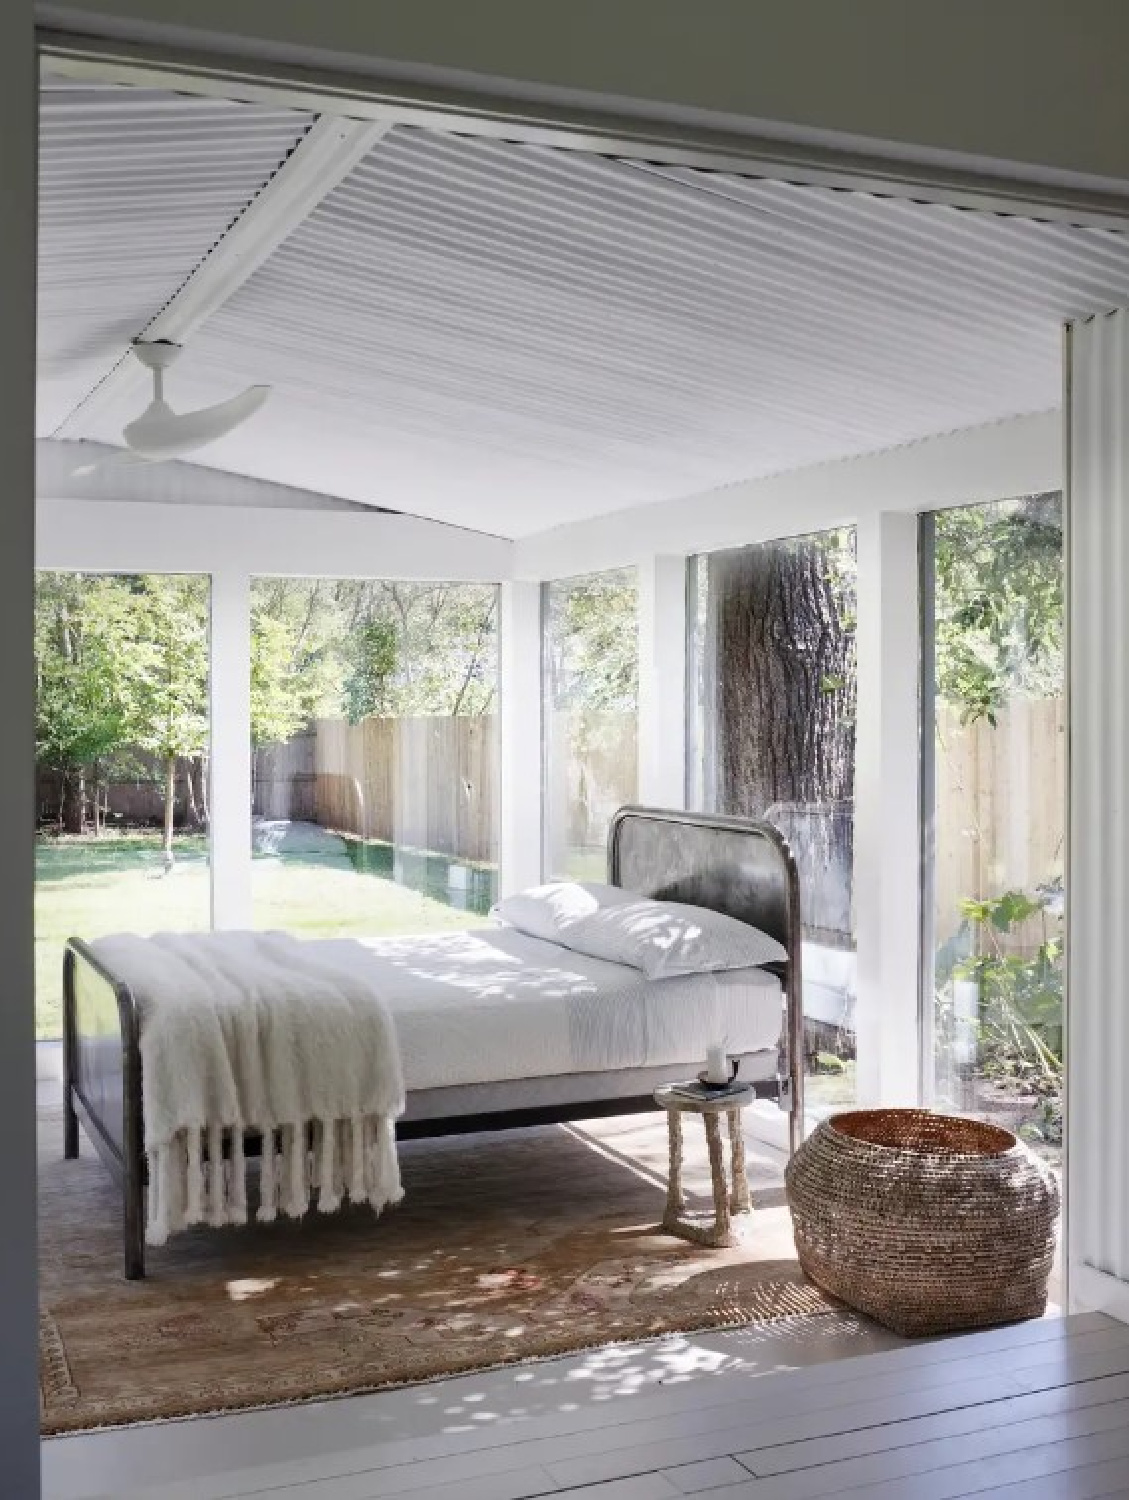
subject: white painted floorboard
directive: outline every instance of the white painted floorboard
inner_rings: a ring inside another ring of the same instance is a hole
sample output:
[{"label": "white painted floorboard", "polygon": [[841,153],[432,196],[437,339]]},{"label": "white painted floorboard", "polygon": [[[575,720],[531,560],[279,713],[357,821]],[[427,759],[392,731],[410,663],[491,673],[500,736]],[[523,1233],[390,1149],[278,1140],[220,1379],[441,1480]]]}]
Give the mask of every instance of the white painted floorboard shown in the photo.
[{"label": "white painted floorboard", "polygon": [[[1129,1496],[1129,1326],[1089,1313],[939,1341],[905,1344],[856,1327],[848,1339],[834,1316],[788,1330],[760,1329],[620,1349],[385,1394],[273,1412],[54,1440],[45,1446],[46,1500],[457,1500],[663,1500],[692,1494],[719,1500],[952,1500],[975,1495],[987,1500],[1061,1500]],[[213,1456],[238,1456],[240,1463],[193,1472],[183,1465],[208,1432],[227,1432]],[[819,1359],[844,1344],[876,1350],[855,1358]],[[234,1436],[241,1423],[262,1442],[256,1454]],[[289,1424],[287,1454],[271,1448],[282,1423]]]}]

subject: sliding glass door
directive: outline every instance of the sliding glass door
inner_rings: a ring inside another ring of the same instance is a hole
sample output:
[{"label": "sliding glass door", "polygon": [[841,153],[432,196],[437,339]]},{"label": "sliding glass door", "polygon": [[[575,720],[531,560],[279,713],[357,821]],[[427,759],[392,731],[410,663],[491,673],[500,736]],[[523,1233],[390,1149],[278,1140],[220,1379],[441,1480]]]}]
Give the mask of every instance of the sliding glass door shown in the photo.
[{"label": "sliding glass door", "polygon": [[690,807],[768,820],[783,830],[798,859],[804,927],[804,1004],[810,1065],[815,1072],[809,1097],[815,1108],[842,1105],[854,1097],[855,1031],[855,970],[853,904],[853,818],[856,681],[855,654],[855,537],[853,527],[698,556],[690,564],[690,708],[687,755],[687,796]]},{"label": "sliding glass door", "polygon": [[315,936],[411,933],[471,925],[484,919],[496,895],[498,863],[498,590],[492,585],[260,577],[252,581],[253,909],[255,924]]},{"label": "sliding glass door", "polygon": [[44,1039],[61,1035],[63,945],[68,937],[96,938],[117,931],[198,930],[210,926],[209,828],[209,580],[202,576],[89,574],[40,571],[36,577],[35,626],[37,688],[35,949],[37,1034]]},{"label": "sliding glass door", "polygon": [[924,1082],[937,1107],[983,1116],[1020,1132],[1051,1157],[1058,1157],[1062,1140],[1065,761],[1063,530],[1061,495],[1048,493],[923,516],[925,901],[924,905]]}]

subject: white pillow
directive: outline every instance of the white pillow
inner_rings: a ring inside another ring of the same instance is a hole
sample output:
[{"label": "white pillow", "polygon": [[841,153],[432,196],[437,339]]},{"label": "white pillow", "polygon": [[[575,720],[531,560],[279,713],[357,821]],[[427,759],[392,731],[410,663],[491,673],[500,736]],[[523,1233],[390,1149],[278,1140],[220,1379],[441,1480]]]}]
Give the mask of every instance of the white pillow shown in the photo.
[{"label": "white pillow", "polygon": [[787,960],[787,949],[773,937],[753,926],[713,910],[682,903],[636,897],[625,903],[611,904],[566,926],[556,940],[577,951],[637,968],[652,980],[682,975],[754,967]]},{"label": "white pillow", "polygon": [[619,887],[595,882],[553,882],[517,893],[500,901],[491,909],[491,916],[529,936],[568,945],[563,934],[578,922],[595,915],[605,908],[638,902],[640,897]]}]

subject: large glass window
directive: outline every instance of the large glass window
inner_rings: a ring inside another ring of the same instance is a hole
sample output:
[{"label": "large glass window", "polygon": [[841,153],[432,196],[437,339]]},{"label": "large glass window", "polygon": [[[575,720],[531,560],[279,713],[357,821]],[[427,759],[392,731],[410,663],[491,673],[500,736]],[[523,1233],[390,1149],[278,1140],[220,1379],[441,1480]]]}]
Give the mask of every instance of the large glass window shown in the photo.
[{"label": "large glass window", "polygon": [[46,1039],[61,1034],[63,947],[68,936],[90,939],[120,931],[195,930],[210,925],[210,890],[207,853],[209,717],[209,583],[206,577],[158,575],[135,576],[40,572],[36,579],[35,624],[37,686],[36,798],[37,816],[35,919],[37,1032]]},{"label": "large glass window", "polygon": [[636,570],[624,569],[547,583],[544,588],[543,730],[544,734],[544,870],[547,878],[603,880],[606,876],[606,845],[610,820],[617,807],[635,800],[637,794],[638,594]]},{"label": "large glass window", "polygon": [[498,850],[497,589],[488,585],[259,577],[252,583],[253,895],[255,924],[310,935],[409,933],[469,925],[484,919],[496,895]]},{"label": "large glass window", "polygon": [[939,1107],[975,1114],[1018,1130],[1053,1157],[1059,1153],[1062,1132],[1064,835],[1066,750],[1063,642],[1063,540],[1061,495],[1054,492],[923,516],[926,860],[926,1080]]},{"label": "large glass window", "polygon": [[804,1003],[813,1107],[838,1106],[854,1099],[855,946],[852,903],[856,677],[855,656],[855,536],[853,527],[698,556],[690,562],[690,711],[688,729],[688,802],[696,809],[769,820],[785,833],[799,865],[804,936]]}]

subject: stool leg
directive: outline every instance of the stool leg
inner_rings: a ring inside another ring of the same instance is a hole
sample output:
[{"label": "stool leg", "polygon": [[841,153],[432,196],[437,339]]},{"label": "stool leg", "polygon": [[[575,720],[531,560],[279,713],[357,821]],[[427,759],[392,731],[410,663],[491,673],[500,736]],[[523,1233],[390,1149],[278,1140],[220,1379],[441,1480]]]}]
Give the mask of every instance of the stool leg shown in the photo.
[{"label": "stool leg", "polygon": [[730,1240],[730,1217],[729,1194],[724,1165],[720,1122],[717,1114],[709,1113],[703,1116],[708,1148],[715,1210],[715,1227],[711,1239],[715,1246],[726,1246]]},{"label": "stool leg", "polygon": [[732,1212],[737,1213],[748,1212],[751,1208],[751,1203],[746,1164],[741,1115],[739,1110],[727,1111],[728,1117],[728,1130],[730,1143],[732,1190],[730,1205]]},{"label": "stool leg", "polygon": [[682,1170],[682,1128],[681,1115],[679,1110],[667,1110],[669,1163],[668,1187],[665,1217],[669,1220],[676,1220],[685,1205],[681,1176]]}]

